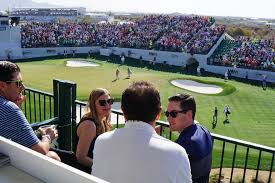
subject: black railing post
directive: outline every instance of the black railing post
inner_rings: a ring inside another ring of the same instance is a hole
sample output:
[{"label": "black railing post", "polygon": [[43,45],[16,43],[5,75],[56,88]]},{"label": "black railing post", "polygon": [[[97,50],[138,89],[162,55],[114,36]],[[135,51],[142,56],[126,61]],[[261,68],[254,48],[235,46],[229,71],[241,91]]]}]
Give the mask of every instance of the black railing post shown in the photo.
[{"label": "black railing post", "polygon": [[260,151],[259,154],[258,161],[256,175],[255,180],[257,183],[259,170],[260,166],[261,158],[262,151]]},{"label": "black railing post", "polygon": [[222,155],[220,165],[219,177],[218,182],[222,181],[221,180],[222,172],[223,163],[225,148],[225,140],[223,143],[222,151]]},{"label": "black railing post", "polygon": [[54,102],[55,106],[54,107],[55,115],[56,117],[56,114],[59,119],[58,127],[57,127],[59,134],[58,142],[60,150],[61,149],[71,151],[72,149],[72,145],[74,137],[73,132],[74,129],[75,131],[76,119],[76,109],[75,105],[76,95],[76,84],[71,82],[58,80],[54,80]]},{"label": "black railing post", "polygon": [[116,124],[117,129],[119,125],[118,126],[119,122],[119,114],[116,114],[116,119],[117,121]]},{"label": "black railing post", "polygon": [[245,182],[245,178],[247,166],[248,161],[249,147],[247,147],[246,156],[244,170],[242,182],[244,183]]},{"label": "black railing post", "polygon": [[58,86],[58,80],[55,80],[54,78],[53,83],[53,88],[54,102],[54,117],[58,117],[58,99],[59,99],[58,95],[59,91]]},{"label": "black railing post", "polygon": [[29,117],[29,122],[32,123],[32,112],[31,105],[32,107],[31,100],[31,93],[29,89],[28,93],[28,97],[29,107],[29,113],[30,119]]},{"label": "black railing post", "polygon": [[34,121],[37,121],[36,114],[37,116],[36,107],[36,93],[33,94],[34,104]]},{"label": "black railing post", "polygon": [[39,113],[39,120],[42,121],[41,110],[41,95],[42,94],[38,93],[38,99]]},{"label": "black railing post", "polygon": [[234,167],[235,163],[236,153],[237,148],[237,144],[235,144],[233,157],[231,170],[230,183],[232,182],[233,176]]},{"label": "black railing post", "polygon": [[72,107],[72,111],[71,109],[72,113],[72,145],[74,146],[76,143],[76,132],[75,134],[76,130],[76,111],[77,113],[76,106],[76,102],[75,104],[76,96],[76,87],[77,89],[76,85],[77,87],[76,83],[71,83],[72,89],[71,88],[72,94],[71,102]]},{"label": "black railing post", "polygon": [[271,179],[273,168],[274,156],[275,154],[273,153],[272,153],[272,157],[270,170],[269,174],[268,183],[272,182],[271,181]]}]

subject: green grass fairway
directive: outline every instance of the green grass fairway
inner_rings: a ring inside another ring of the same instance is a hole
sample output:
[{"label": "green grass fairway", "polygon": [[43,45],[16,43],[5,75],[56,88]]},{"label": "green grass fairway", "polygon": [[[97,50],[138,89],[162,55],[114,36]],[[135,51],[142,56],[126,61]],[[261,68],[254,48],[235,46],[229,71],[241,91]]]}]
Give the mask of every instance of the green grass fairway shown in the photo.
[{"label": "green grass fairway", "polygon": [[[17,63],[20,65],[25,83],[29,87],[52,93],[52,85],[53,79],[69,80],[77,83],[77,94],[79,100],[86,100],[91,90],[97,87],[102,87],[108,89],[115,98],[119,99],[123,90],[133,81],[144,80],[152,82],[160,91],[162,99],[163,110],[166,111],[167,102],[167,98],[172,95],[181,92],[191,93],[195,98],[197,102],[197,111],[196,120],[208,128],[211,132],[269,146],[275,147],[275,91],[269,88],[264,92],[261,87],[246,84],[232,80],[225,83],[222,79],[210,77],[198,77],[176,73],[156,71],[146,68],[131,67],[133,74],[131,79],[125,79],[127,76],[127,66],[123,66],[113,63],[109,63],[105,61],[92,60],[101,65],[98,67],[78,68],[66,67],[66,59],[51,59],[33,62],[27,62]],[[190,92],[171,85],[170,81],[174,79],[185,79],[187,78],[208,83],[215,83],[226,88],[222,94],[214,95],[207,95]],[[223,110],[225,104],[229,105],[232,111],[229,124],[223,124],[225,117]],[[218,123],[215,129],[212,129],[212,117],[215,105],[218,107]],[[113,82],[115,78],[115,73],[117,66],[120,70],[120,80]],[[163,120],[166,120],[163,115]]]}]

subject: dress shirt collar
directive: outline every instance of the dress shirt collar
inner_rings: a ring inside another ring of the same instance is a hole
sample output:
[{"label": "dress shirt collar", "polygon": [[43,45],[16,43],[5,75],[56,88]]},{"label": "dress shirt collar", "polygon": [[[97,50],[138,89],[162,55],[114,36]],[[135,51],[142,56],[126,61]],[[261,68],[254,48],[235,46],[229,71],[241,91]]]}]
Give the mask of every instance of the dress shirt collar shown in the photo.
[{"label": "dress shirt collar", "polygon": [[155,129],[149,124],[145,122],[141,121],[129,120],[127,122],[126,120],[125,127],[125,128],[129,128],[140,129],[144,130],[150,133],[156,133]]}]

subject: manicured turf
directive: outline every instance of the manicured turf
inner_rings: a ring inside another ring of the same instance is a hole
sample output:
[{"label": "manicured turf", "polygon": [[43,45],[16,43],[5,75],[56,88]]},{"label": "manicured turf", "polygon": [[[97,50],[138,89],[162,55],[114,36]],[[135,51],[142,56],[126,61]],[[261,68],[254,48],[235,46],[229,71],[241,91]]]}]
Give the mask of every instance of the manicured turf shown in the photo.
[{"label": "manicured turf", "polygon": [[[41,61],[19,63],[25,83],[29,87],[52,93],[52,85],[53,79],[69,80],[77,83],[77,94],[79,100],[86,100],[91,90],[97,87],[102,87],[108,89],[117,100],[120,98],[122,92],[132,81],[145,80],[152,82],[160,91],[162,99],[163,110],[166,111],[167,102],[167,98],[172,95],[181,92],[191,93],[195,98],[197,102],[197,109],[196,120],[209,128],[211,132],[269,146],[275,147],[275,91],[269,88],[264,92],[261,87],[230,80],[225,83],[222,79],[211,77],[199,77],[169,72],[163,72],[149,69],[145,67],[141,68],[135,67],[131,67],[133,74],[131,79],[126,79],[127,75],[127,66],[96,60],[91,60],[100,64],[100,67],[76,68],[66,67],[66,59],[52,59]],[[214,95],[210,95],[200,94],[184,90],[171,85],[169,81],[176,79],[185,79],[187,78],[213,84],[218,84],[226,89],[222,94]],[[223,124],[225,117],[223,110],[225,104],[229,105],[232,112],[229,124]],[[215,129],[212,129],[212,116],[216,105],[218,108],[218,123]],[[114,81],[116,68],[119,68],[121,74],[119,81]],[[163,120],[166,120],[163,115]]]}]

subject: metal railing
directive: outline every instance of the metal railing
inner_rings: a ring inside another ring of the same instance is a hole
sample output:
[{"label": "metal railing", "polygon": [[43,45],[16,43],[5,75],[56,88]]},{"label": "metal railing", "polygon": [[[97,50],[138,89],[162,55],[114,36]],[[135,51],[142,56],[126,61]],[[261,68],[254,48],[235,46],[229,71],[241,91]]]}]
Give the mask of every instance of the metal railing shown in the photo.
[{"label": "metal railing", "polygon": [[[213,140],[213,146],[215,150],[215,142],[218,141],[222,142],[221,156],[219,169],[219,183],[221,179],[221,178],[224,160],[226,148],[226,144],[232,144],[234,147],[232,162],[231,169],[230,183],[232,182],[233,175],[236,161],[237,152],[237,148],[244,148],[245,152],[243,170],[242,178],[243,182],[244,182],[246,175],[246,173],[248,166],[249,155],[256,155],[256,164],[254,163],[256,167],[255,172],[256,170],[254,181],[258,182],[260,166],[263,159],[271,159],[268,177],[268,178],[264,181],[269,183],[272,179],[271,178],[273,170],[274,162],[275,148],[273,148],[253,143],[233,138],[211,133]],[[263,157],[263,153],[265,153],[266,157]],[[268,165],[268,162],[264,163]],[[258,152],[258,156],[257,158],[257,154]],[[248,153],[251,152],[251,154]],[[262,168],[265,169],[267,168]]]},{"label": "metal railing", "polygon": [[[223,176],[223,172],[224,168],[230,168],[230,174],[229,183],[233,182],[233,179],[236,172],[235,171],[236,168],[240,168],[243,170],[241,176],[242,182],[245,182],[247,174],[247,169],[253,169],[255,173],[253,182],[257,182],[261,179],[264,178],[264,182],[272,182],[272,173],[274,169],[274,162],[275,148],[273,148],[241,140],[220,135],[211,133],[213,142],[213,168],[218,168],[218,181],[216,182],[220,182]],[[171,132],[169,128],[169,123],[164,121],[158,121],[157,124],[161,126],[161,133],[160,135],[173,141],[178,137],[178,136]],[[82,116],[83,114],[82,109],[87,105],[83,102],[79,101],[74,101],[80,110],[77,111],[77,115]],[[116,120],[113,124],[115,123],[117,128],[119,127],[119,118],[123,114],[118,110],[112,109],[112,113],[116,115]],[[267,177],[259,177],[260,170],[265,170],[269,172]]]},{"label": "metal railing", "polygon": [[78,100],[75,100],[76,108],[77,112],[76,113],[77,118],[80,119],[83,115],[86,107],[86,103]]},{"label": "metal railing", "polygon": [[26,96],[26,99],[23,106],[22,105],[22,109],[29,123],[33,123],[34,122],[47,120],[54,117],[54,98],[53,94],[52,94],[45,92],[40,91],[35,89],[30,88],[26,88],[24,91],[24,95]]},{"label": "metal railing", "polygon": [[[233,182],[233,178],[236,173],[235,168],[241,168],[242,170],[241,178],[242,182],[245,182],[247,175],[247,169],[253,169],[255,174],[253,182],[258,182],[258,180],[264,178],[264,182],[272,182],[272,175],[274,168],[274,162],[275,148],[265,146],[253,143],[212,133],[211,133],[213,141],[213,156],[212,167],[218,169],[218,181],[216,182],[221,182],[223,176],[224,168],[230,168],[230,174],[229,183]],[[30,122],[43,121],[53,118],[56,122],[61,116],[54,116],[54,99],[53,95],[45,92],[28,88],[25,92],[27,96],[27,100],[23,107],[25,114]],[[158,121],[157,124],[161,126],[161,135],[173,141],[177,138],[178,134],[172,133],[169,128],[169,123],[164,121]],[[76,100],[74,100],[75,110],[74,112],[79,120],[84,113],[84,109],[86,105],[86,103]],[[119,125],[119,120],[122,115],[121,111],[119,110],[112,109],[112,115],[116,115],[112,118],[113,122],[117,128],[124,125]],[[260,177],[260,171],[264,170],[268,172],[264,177]],[[60,141],[62,142],[62,138]]]},{"label": "metal railing", "polygon": [[[84,115],[86,107],[86,103],[78,100],[75,100],[76,107],[77,113],[76,111],[77,121],[78,122],[83,115]],[[116,121],[115,126],[117,129],[119,126],[119,117],[123,115],[122,114],[120,110],[112,109],[112,115],[113,113],[116,117]]]}]

